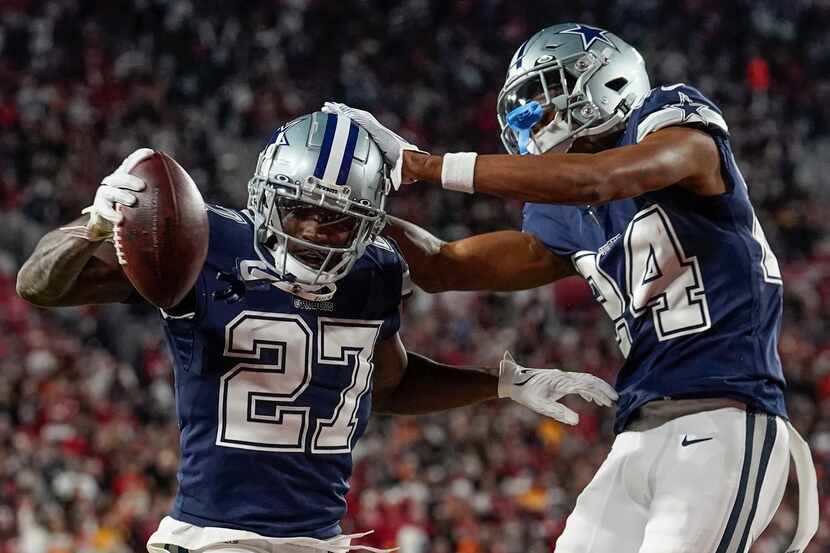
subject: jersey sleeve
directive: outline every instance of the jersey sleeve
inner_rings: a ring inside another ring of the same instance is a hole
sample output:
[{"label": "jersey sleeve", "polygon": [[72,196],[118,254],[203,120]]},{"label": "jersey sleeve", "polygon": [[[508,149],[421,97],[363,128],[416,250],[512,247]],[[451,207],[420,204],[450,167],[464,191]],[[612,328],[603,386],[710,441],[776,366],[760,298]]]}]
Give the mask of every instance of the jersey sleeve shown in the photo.
[{"label": "jersey sleeve", "polygon": [[239,212],[218,206],[207,204],[207,209],[209,228],[209,244],[205,265],[200,272],[192,289],[180,304],[169,310],[159,309],[174,364],[183,370],[197,374],[202,373],[204,344],[200,336],[200,327],[208,314],[208,298],[209,292],[205,272],[210,265],[222,264],[227,243],[238,240],[237,234],[247,223]]},{"label": "jersey sleeve", "polygon": [[164,329],[174,364],[185,371],[201,374],[202,370],[202,357],[203,347],[199,335],[199,327],[205,308],[203,300],[205,289],[203,273],[200,273],[196,283],[191,291],[179,305],[168,311],[159,308]]},{"label": "jersey sleeve", "polygon": [[233,261],[235,252],[240,251],[241,242],[245,241],[248,234],[248,222],[239,211],[212,204],[206,204],[209,228],[209,242],[206,260],[193,288],[179,305],[167,311],[160,309],[162,317],[165,321],[179,321],[180,327],[186,321],[191,321],[196,325],[205,314],[207,303],[207,288],[205,284],[205,268],[211,265],[221,267],[227,263]]},{"label": "jersey sleeve", "polygon": [[410,274],[410,270],[408,264],[403,256],[399,254],[399,259],[400,257],[402,275],[401,280],[401,295],[402,299],[405,299],[412,295],[413,289],[413,285]]},{"label": "jersey sleeve", "polygon": [[400,311],[400,307],[398,306],[384,316],[383,323],[380,332],[380,341],[385,340],[394,336],[399,331],[401,323]]},{"label": "jersey sleeve", "polygon": [[395,335],[399,330],[401,322],[400,309],[402,299],[412,293],[412,284],[409,275],[409,268],[396,243],[391,238],[379,237],[370,247],[370,254],[379,269],[381,286],[377,286],[375,300],[379,317],[383,319],[380,335],[382,341]]},{"label": "jersey sleeve", "polygon": [[569,258],[573,254],[581,249],[577,238],[582,229],[582,222],[579,217],[574,217],[574,210],[580,210],[573,207],[534,203],[526,203],[523,210],[523,216],[522,231],[533,235],[538,239],[550,250],[557,255]]},{"label": "jersey sleeve", "polygon": [[706,97],[696,88],[681,83],[669,86],[663,86],[653,89],[640,107],[636,109],[629,121],[625,130],[624,143],[629,144],[639,143],[649,134],[669,126],[693,126],[714,134],[726,137],[729,132],[728,127],[721,111],[716,104]]}]

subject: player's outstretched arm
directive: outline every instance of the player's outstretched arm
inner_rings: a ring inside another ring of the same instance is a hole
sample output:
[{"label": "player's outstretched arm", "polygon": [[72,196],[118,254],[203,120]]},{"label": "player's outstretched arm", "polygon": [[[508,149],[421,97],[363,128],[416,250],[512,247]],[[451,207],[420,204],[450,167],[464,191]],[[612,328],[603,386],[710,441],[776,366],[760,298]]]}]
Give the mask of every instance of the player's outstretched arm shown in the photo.
[{"label": "player's outstretched arm", "polygon": [[126,300],[134,290],[118,264],[113,244],[107,241],[92,241],[82,236],[81,230],[86,228],[89,217],[85,216],[64,227],[51,231],[42,238],[32,254],[19,271],[17,278],[17,292],[24,299],[36,305],[48,307],[120,302]]},{"label": "player's outstretched arm", "polygon": [[386,414],[411,415],[430,413],[472,404],[498,397],[498,369],[464,368],[441,364],[415,353],[406,351],[398,334],[377,344],[373,358],[374,365],[373,388],[373,411]]},{"label": "player's outstretched arm", "polygon": [[586,400],[608,407],[618,398],[616,392],[604,381],[587,373],[567,372],[551,369],[537,369],[521,367],[506,353],[498,368],[460,367],[441,364],[419,354],[406,351],[398,334],[376,345],[373,361],[375,365],[373,381],[373,408],[375,412],[402,415],[424,414],[473,404],[484,400],[507,397],[541,414],[571,425],[578,423],[578,415],[558,402],[564,395],[577,394]]},{"label": "player's outstretched arm", "polygon": [[445,242],[413,223],[390,216],[390,223],[386,231],[398,244],[409,266],[412,280],[426,291],[432,293],[453,290],[474,290],[513,291],[534,288],[574,274],[571,262],[554,254],[533,235],[515,230],[501,231],[478,235],[452,242]]},{"label": "player's outstretched arm", "polygon": [[575,153],[519,156],[501,155],[449,154],[438,156],[426,154],[377,121],[370,113],[341,104],[327,102],[322,110],[350,117],[366,130],[380,146],[388,163],[394,168],[391,179],[394,187],[419,180],[440,183],[446,188],[471,192],[475,191],[532,202],[580,205],[603,203],[617,199],[634,197],[651,190],[680,185],[702,195],[722,194],[726,188],[720,173],[720,156],[716,145],[710,135],[700,130],[681,126],[670,126],[649,135],[640,143],[591,154]]},{"label": "player's outstretched arm", "polygon": [[624,198],[634,197],[644,193],[674,185],[679,185],[701,195],[722,194],[726,188],[720,173],[720,159],[716,144],[708,133],[688,127],[668,127],[649,135],[640,143],[590,154],[578,153],[515,156],[511,155],[478,155],[472,168],[472,159],[462,160],[462,170],[445,167],[445,163],[457,164],[454,158],[409,151],[403,152],[403,181],[418,180],[440,183],[452,174],[453,188],[534,202],[579,205],[593,205]]},{"label": "player's outstretched arm", "polygon": [[133,206],[137,198],[131,193],[143,190],[146,186],[143,180],[128,173],[140,162],[154,154],[153,150],[141,147],[129,155],[113,173],[105,177],[98,188],[92,205],[82,211],[88,215],[49,233],[41,239],[30,258],[25,262],[18,274],[16,287],[19,295],[33,304],[52,307],[100,303],[112,303],[124,301],[133,294],[134,289],[118,264],[114,246],[106,240],[112,237],[114,226],[122,221],[123,217],[116,205]]}]

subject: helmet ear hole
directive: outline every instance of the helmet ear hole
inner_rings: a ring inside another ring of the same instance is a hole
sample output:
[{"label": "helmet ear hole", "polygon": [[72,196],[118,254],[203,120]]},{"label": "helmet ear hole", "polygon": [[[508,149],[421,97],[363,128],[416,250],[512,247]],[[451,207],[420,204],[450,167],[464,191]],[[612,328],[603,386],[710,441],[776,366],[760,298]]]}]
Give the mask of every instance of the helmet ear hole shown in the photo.
[{"label": "helmet ear hole", "polygon": [[626,78],[622,77],[618,77],[609,81],[605,83],[605,86],[617,93],[618,93],[630,82]]}]

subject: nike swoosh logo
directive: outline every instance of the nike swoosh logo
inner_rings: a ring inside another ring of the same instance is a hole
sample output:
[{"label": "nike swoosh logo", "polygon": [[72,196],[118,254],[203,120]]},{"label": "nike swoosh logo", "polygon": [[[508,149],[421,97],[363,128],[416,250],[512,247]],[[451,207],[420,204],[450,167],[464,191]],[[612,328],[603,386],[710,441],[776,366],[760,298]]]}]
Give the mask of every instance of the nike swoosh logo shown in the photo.
[{"label": "nike swoosh logo", "polygon": [[690,440],[689,441],[688,437],[684,435],[684,438],[681,444],[684,447],[698,443],[708,441],[713,439],[713,437]]},{"label": "nike swoosh logo", "polygon": [[516,386],[523,386],[538,376],[540,376],[537,374],[533,374],[527,377],[528,378],[520,382],[514,382],[513,385]]}]

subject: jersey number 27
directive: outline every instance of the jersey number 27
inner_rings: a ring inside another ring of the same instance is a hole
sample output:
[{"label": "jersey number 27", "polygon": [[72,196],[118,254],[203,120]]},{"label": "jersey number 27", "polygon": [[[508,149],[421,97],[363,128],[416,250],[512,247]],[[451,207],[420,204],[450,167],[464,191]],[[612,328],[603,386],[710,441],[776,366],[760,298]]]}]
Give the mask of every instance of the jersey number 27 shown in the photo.
[{"label": "jersey number 27", "polygon": [[[303,319],[296,315],[245,311],[227,325],[224,356],[240,361],[220,377],[219,412],[216,445],[244,449],[277,452],[350,453],[360,400],[370,387],[372,368],[371,358],[383,321],[357,321],[320,317],[314,334]],[[318,418],[312,429],[311,407],[293,404],[309,387],[314,367],[329,366],[334,370],[350,370],[350,382],[340,393],[339,401],[328,418]],[[264,362],[262,358],[265,350],[273,350],[272,362]],[[316,359],[312,359],[312,339],[317,339]]]}]

